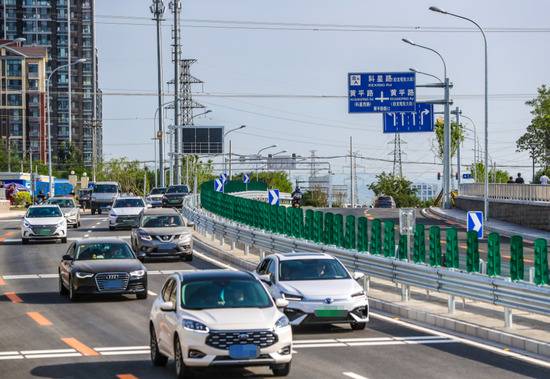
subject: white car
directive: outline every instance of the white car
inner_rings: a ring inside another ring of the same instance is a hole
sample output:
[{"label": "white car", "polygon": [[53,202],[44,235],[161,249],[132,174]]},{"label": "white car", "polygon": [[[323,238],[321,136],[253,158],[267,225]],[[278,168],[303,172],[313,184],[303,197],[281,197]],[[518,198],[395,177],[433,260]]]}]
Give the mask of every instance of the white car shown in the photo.
[{"label": "white car", "polygon": [[109,213],[109,229],[114,230],[120,227],[136,227],[139,222],[140,214],[146,206],[145,201],[140,197],[128,196],[126,197],[119,197],[115,199]]},{"label": "white car", "polygon": [[270,255],[260,262],[255,272],[258,277],[268,285],[272,296],[276,299],[283,298],[289,301],[289,305],[285,309],[285,313],[289,318],[291,325],[318,324],[336,324],[349,323],[353,330],[360,330],[365,328],[369,318],[369,305],[367,296],[362,287],[356,282],[365,275],[361,273],[352,274],[334,257],[325,253],[293,252],[289,253]]},{"label": "white car", "polygon": [[63,213],[67,221],[68,226],[71,226],[77,229],[80,225],[80,209],[72,198],[66,197],[53,197],[47,200],[46,204],[58,205]]},{"label": "white car", "polygon": [[289,375],[292,356],[292,332],[288,318],[277,308],[283,308],[289,303],[283,299],[273,300],[264,286],[252,273],[223,270],[204,270],[202,271],[177,273],[168,278],[163,287],[160,294],[153,304],[150,315],[150,338],[151,358],[154,365],[165,366],[169,357],[175,358],[177,378],[185,378],[193,368],[228,366],[269,366],[276,377]]},{"label": "white car", "polygon": [[67,222],[62,211],[58,205],[39,205],[29,207],[21,223],[21,236],[23,244],[27,244],[31,240],[47,240],[58,239],[63,243],[67,243]]}]

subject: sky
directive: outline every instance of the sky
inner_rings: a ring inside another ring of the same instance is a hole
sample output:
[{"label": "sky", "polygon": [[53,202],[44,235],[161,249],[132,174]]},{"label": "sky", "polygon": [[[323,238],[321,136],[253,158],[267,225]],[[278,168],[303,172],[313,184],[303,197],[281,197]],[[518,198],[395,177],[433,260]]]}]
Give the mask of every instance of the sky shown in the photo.
[{"label": "sky", "polygon": [[[530,109],[524,103],[535,96],[538,87],[549,82],[550,34],[547,16],[550,10],[550,3],[536,0],[460,0],[399,0],[380,2],[360,0],[276,0],[184,0],[182,14],[182,35],[183,57],[197,59],[191,73],[205,83],[193,87],[194,98],[213,112],[195,119],[196,125],[224,125],[227,129],[246,124],[246,129],[231,134],[233,152],[252,155],[262,147],[277,144],[270,152],[283,150],[300,155],[332,156],[349,154],[349,138],[353,137],[355,151],[365,159],[358,159],[359,186],[381,171],[392,171],[392,163],[376,161],[367,158],[393,159],[393,135],[382,134],[382,114],[347,114],[347,73],[406,71],[411,67],[442,77],[443,66],[436,54],[402,43],[401,39],[406,38],[438,50],[446,60],[448,75],[453,85],[451,99],[475,123],[478,141],[483,142],[484,108],[483,104],[484,70],[482,35],[468,22],[429,11],[431,5],[473,18],[487,30],[489,65],[489,155],[498,166],[530,166],[527,154],[515,152],[515,141],[530,123]],[[153,118],[157,105],[156,46],[155,29],[149,9],[150,0],[96,0],[96,21],[100,87],[103,91],[104,159],[125,156],[131,159],[153,160]],[[403,161],[439,163],[434,154],[434,142],[432,133],[403,134]],[[166,10],[163,31],[163,70],[165,83],[173,78],[170,42],[172,15],[168,7],[169,0],[165,0]],[[440,165],[403,164],[403,174],[413,182],[435,182]],[[462,162],[468,164],[473,161],[473,132],[467,131],[462,153]],[[442,99],[442,89],[419,88],[418,99]],[[344,175],[349,169],[345,159],[332,160],[333,172]],[[531,170],[526,167],[508,167],[511,173],[522,172],[529,179]],[[418,75],[417,83],[432,83],[434,79]],[[463,119],[465,128],[475,129],[471,122]],[[173,122],[171,110],[167,115],[166,124]]]}]

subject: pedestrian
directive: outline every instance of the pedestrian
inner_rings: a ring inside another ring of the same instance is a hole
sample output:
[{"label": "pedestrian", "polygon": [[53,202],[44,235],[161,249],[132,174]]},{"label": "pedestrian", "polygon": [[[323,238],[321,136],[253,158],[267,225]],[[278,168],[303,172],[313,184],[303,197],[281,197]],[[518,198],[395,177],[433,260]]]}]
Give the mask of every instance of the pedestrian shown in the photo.
[{"label": "pedestrian", "polygon": [[542,186],[547,186],[549,181],[550,181],[550,177],[549,179],[547,175],[546,177],[546,174],[542,174],[542,176],[538,179],[540,180],[540,184],[544,185]]},{"label": "pedestrian", "polygon": [[507,182],[507,184],[511,184],[515,183],[514,178],[511,176],[510,176]]},{"label": "pedestrian", "polygon": [[521,176],[521,173],[518,173],[516,178],[515,181],[516,184],[524,184],[524,180]]}]

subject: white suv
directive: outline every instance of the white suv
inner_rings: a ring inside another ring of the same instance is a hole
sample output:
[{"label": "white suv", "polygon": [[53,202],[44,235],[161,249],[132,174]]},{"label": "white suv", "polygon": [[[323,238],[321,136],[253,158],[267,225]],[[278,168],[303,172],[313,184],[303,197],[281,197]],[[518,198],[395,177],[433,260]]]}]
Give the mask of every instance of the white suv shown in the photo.
[{"label": "white suv", "polygon": [[336,324],[349,323],[353,330],[360,330],[365,328],[369,318],[369,306],[367,296],[363,289],[357,282],[365,275],[361,273],[350,274],[337,258],[327,254],[310,252],[294,252],[281,254],[273,254],[265,258],[258,266],[256,270],[258,277],[268,285],[273,298],[283,298],[289,301],[289,305],[284,310],[292,325],[317,324]]},{"label": "white suv", "polygon": [[285,376],[289,375],[292,356],[292,332],[288,318],[277,308],[283,308],[289,303],[283,299],[273,300],[261,282],[250,273],[224,270],[207,270],[194,272],[176,273],[167,279],[160,294],[153,304],[150,315],[150,336],[151,358],[154,365],[165,366],[169,357],[175,358],[177,378],[185,378],[192,368],[223,366],[269,366],[276,376]]},{"label": "white suv", "polygon": [[63,243],[67,243],[67,223],[63,213],[58,205],[41,205],[37,206],[29,206],[21,224],[21,233],[22,243],[26,244],[32,239],[36,240],[53,239],[59,239]]}]

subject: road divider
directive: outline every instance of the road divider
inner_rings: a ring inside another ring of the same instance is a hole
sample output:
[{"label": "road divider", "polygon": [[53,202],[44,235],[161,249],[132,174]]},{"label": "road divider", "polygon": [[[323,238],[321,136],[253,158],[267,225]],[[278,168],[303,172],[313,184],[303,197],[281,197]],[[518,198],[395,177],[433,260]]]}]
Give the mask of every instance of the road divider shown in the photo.
[{"label": "road divider", "polygon": [[35,321],[38,325],[43,326],[51,326],[52,324],[48,319],[38,312],[27,312],[27,316],[28,316]]}]

